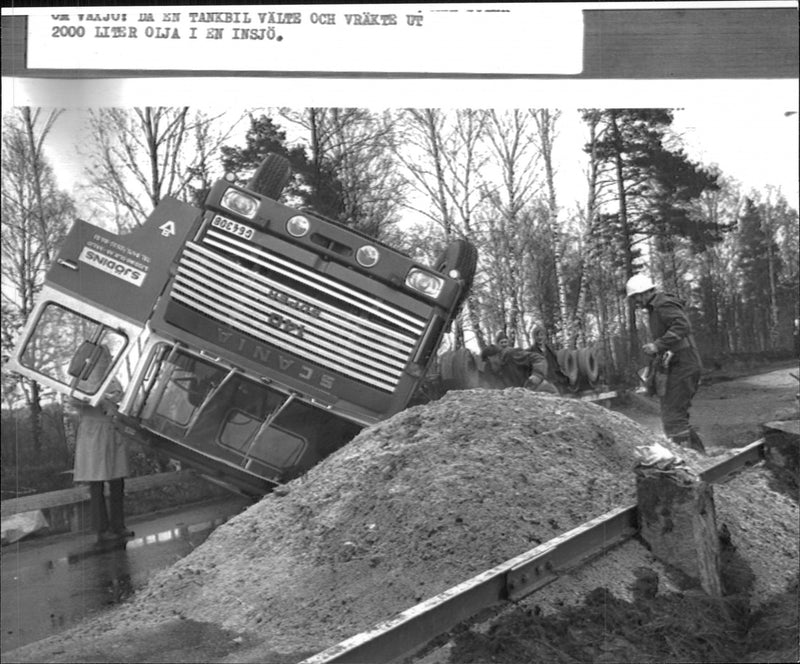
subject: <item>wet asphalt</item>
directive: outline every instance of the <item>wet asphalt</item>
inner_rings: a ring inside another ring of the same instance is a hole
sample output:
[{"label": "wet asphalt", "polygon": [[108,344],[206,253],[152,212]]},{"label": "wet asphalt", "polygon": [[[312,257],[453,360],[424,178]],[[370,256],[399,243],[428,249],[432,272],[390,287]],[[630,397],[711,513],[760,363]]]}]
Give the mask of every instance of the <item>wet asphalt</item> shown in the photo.
[{"label": "wet asphalt", "polygon": [[135,533],[134,537],[119,545],[97,545],[93,533],[70,534],[28,539],[4,546],[0,551],[2,582],[0,597],[2,634],[0,652],[5,652],[58,633],[76,624],[86,617],[123,601],[144,585],[154,573],[173,564],[203,542],[214,529],[247,507],[251,502],[232,494],[229,498],[202,503],[153,515],[129,519],[127,524]]}]

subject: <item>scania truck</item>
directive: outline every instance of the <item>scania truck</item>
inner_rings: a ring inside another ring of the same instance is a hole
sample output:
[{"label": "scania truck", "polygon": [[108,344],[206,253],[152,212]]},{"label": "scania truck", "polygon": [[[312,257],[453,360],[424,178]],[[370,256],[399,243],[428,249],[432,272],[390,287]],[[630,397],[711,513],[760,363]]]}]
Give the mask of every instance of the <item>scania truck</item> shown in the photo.
[{"label": "scania truck", "polygon": [[96,405],[115,380],[124,390],[116,416],[118,430],[192,467],[211,480],[248,495],[259,496],[300,475],[347,442],[362,429],[406,408],[471,287],[478,255],[474,246],[462,238],[451,241],[431,267],[341,223],[277,202],[290,176],[288,160],[270,153],[244,187],[225,177],[213,185],[201,208],[168,197],[161,200],[143,226],[119,235],[77,219],[48,273],[35,308],[20,336],[7,367],[57,392]]}]

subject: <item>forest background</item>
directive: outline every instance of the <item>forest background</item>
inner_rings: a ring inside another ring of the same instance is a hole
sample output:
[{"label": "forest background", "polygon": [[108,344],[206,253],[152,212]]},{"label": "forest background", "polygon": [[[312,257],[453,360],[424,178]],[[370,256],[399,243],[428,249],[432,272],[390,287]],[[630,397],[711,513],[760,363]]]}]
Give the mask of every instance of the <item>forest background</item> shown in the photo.
[{"label": "forest background", "polygon": [[[430,264],[451,239],[466,237],[480,249],[474,288],[442,349],[466,346],[477,352],[505,330],[519,347],[530,345],[533,324],[543,323],[554,348],[593,347],[609,384],[630,384],[643,361],[639,347],[648,338],[644,322],[624,298],[624,282],[639,271],[686,300],[702,356],[709,367],[742,353],[788,358],[797,353],[800,277],[798,265],[798,211],[778,185],[748,189],[713,163],[692,159],[674,120],[679,111],[666,108],[502,109],[255,108],[215,113],[191,106],[96,108],[85,112],[84,131],[73,137],[80,182],[67,192],[53,166],[53,136],[64,111],[29,107],[7,109],[2,120],[2,351],[5,359],[34,303],[47,269],[74,219],[80,218],[121,233],[141,224],[162,197],[170,196],[199,205],[213,182],[227,172],[243,184],[268,151],[287,156],[294,172],[282,202],[313,210],[394,246]],[[32,422],[42,418],[50,398],[35,384],[3,373],[3,416],[21,408]],[[67,455],[70,447],[62,410],[56,403],[49,429]],[[562,126],[580,127],[580,146],[565,159],[558,143]],[[559,175],[567,163],[583,177],[566,192]]]}]

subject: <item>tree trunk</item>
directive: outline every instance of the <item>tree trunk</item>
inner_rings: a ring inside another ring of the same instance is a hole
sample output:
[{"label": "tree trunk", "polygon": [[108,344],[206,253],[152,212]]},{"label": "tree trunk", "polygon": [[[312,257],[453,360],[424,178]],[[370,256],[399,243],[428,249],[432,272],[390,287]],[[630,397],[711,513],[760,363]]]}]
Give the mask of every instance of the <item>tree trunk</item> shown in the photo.
[{"label": "tree trunk", "polygon": [[553,116],[548,109],[542,109],[535,112],[541,143],[541,151],[544,164],[548,199],[549,223],[552,236],[559,315],[560,319],[559,326],[562,344],[564,348],[568,348],[573,341],[572,336],[572,326],[567,311],[567,302],[565,282],[562,263],[561,238],[559,223],[559,213],[556,196],[552,155],[555,125],[558,115]]},{"label": "tree trunk", "polygon": [[[627,214],[626,193],[624,183],[622,151],[623,145],[621,134],[617,121],[617,114],[611,110],[611,127],[616,148],[615,157],[616,180],[619,206],[619,218],[623,236],[623,254],[625,278],[627,280],[634,275],[632,252],[632,239]],[[627,318],[629,334],[630,359],[632,360],[638,356],[639,348],[639,342],[636,327],[636,318],[634,305],[632,301],[628,299],[627,306],[628,314]]]},{"label": "tree trunk", "polygon": [[43,445],[42,409],[40,387],[35,381],[30,381],[31,388],[29,405],[30,413],[30,422],[33,450],[37,458],[41,457]]},{"label": "tree trunk", "polygon": [[60,115],[61,111],[54,111],[50,115],[37,139],[34,133],[38,113],[32,114],[30,107],[24,107],[21,112],[25,127],[31,164],[33,184],[36,203],[36,218],[41,235],[42,249],[45,264],[49,266],[51,260],[46,220],[44,210],[44,203],[42,191],[42,175],[41,171],[42,161],[41,150],[43,141],[49,132],[56,118]]},{"label": "tree trunk", "polygon": [[773,242],[773,231],[771,221],[771,208],[769,200],[765,206],[764,230],[766,238],[768,267],[769,287],[769,309],[770,313],[769,320],[769,350],[774,351],[779,347],[779,336],[780,338],[778,300],[776,284],[776,272]]}]

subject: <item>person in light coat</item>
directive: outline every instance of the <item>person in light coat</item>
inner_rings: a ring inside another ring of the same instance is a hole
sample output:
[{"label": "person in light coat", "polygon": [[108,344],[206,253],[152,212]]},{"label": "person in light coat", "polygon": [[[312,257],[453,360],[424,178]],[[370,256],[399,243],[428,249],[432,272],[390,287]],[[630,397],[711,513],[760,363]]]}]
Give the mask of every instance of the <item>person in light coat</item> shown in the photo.
[{"label": "person in light coat", "polygon": [[[79,417],[77,432],[73,481],[77,483],[85,483],[89,485],[92,522],[99,543],[116,541],[135,535],[125,527],[124,506],[124,478],[130,475],[127,448],[122,437],[113,426],[113,416],[122,393],[121,387],[115,379],[101,401],[95,407],[77,400],[73,402],[78,411]],[[105,496],[105,483],[109,484],[109,498],[107,503]]]}]

